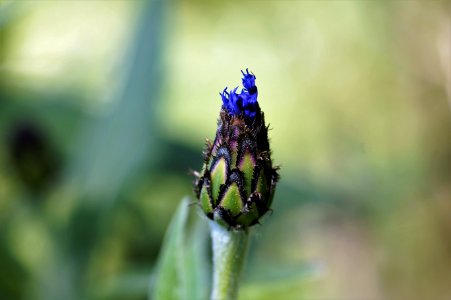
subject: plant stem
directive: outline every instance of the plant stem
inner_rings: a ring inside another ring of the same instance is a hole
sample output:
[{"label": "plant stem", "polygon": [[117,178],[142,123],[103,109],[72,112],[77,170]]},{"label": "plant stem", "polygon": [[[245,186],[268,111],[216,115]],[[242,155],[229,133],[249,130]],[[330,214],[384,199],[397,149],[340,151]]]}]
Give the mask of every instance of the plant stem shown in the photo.
[{"label": "plant stem", "polygon": [[214,222],[210,222],[211,234],[213,250],[213,286],[211,296],[211,300],[231,300],[236,299],[238,294],[239,280],[240,275],[245,259],[249,237],[249,234],[245,231],[236,231],[232,229],[228,229]]}]

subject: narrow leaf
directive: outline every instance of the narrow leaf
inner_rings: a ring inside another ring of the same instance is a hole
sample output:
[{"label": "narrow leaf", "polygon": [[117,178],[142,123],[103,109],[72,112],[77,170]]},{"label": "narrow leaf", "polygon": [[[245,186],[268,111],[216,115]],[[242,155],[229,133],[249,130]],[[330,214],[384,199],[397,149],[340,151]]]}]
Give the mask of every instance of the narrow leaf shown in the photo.
[{"label": "narrow leaf", "polygon": [[184,266],[183,261],[184,234],[185,226],[187,222],[189,203],[188,199],[184,198],[178,208],[170,224],[165,236],[158,261],[157,270],[157,274],[153,288],[153,295],[150,299],[175,300],[182,299],[184,288],[184,277],[185,272],[181,270]]}]

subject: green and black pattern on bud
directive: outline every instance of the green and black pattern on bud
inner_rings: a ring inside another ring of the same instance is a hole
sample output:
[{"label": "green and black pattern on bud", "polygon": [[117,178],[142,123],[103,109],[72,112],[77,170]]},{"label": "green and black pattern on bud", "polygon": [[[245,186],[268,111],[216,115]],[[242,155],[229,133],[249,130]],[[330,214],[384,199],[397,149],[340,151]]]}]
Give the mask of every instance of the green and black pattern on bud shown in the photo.
[{"label": "green and black pattern on bud", "polygon": [[225,226],[243,229],[258,223],[260,218],[267,213],[270,209],[278,177],[277,168],[273,168],[268,138],[268,128],[265,124],[264,115],[257,102],[257,89],[255,85],[255,76],[247,71],[244,75],[243,82],[244,88],[239,95],[235,89],[229,92],[225,91],[221,94],[223,101],[215,139],[213,143],[207,140],[206,147],[204,151],[204,164],[201,172],[196,173],[195,192],[202,209],[209,218]]}]

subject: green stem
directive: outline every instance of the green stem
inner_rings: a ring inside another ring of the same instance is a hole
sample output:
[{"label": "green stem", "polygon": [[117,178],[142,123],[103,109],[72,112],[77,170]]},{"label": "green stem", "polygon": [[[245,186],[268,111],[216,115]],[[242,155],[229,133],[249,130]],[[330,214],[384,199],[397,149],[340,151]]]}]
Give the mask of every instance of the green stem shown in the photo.
[{"label": "green stem", "polygon": [[246,231],[236,231],[232,229],[228,229],[214,222],[210,222],[213,251],[213,286],[211,296],[211,300],[232,300],[237,298],[239,283],[239,279],[240,275],[246,255],[249,236]]}]

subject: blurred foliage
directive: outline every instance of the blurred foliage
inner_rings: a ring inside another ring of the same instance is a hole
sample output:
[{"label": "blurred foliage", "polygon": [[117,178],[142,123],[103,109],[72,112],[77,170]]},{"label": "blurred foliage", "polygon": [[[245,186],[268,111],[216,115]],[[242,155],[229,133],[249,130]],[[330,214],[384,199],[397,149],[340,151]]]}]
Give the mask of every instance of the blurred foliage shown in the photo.
[{"label": "blurred foliage", "polygon": [[[282,165],[282,180],[277,190],[272,215],[266,217],[262,226],[255,227],[241,292],[241,299],[447,299],[451,293],[451,141],[450,137],[451,77],[450,5],[448,1],[264,1],[207,3],[203,1],[176,2],[148,1],[0,1],[0,299],[145,299],[158,277],[156,263],[166,229],[181,198],[192,193],[188,170],[200,168],[203,139],[214,135],[220,100],[218,94],[224,87],[238,85],[239,70],[248,67],[256,74],[261,106],[271,127],[270,135],[275,161]],[[183,263],[208,267],[209,256],[196,222],[191,222],[184,242],[191,251],[205,251],[204,262],[197,255]],[[205,297],[209,291],[194,289],[185,297]],[[188,285],[199,286],[198,277],[177,274],[194,281]],[[183,272],[199,271],[203,269],[188,267]]]}]

